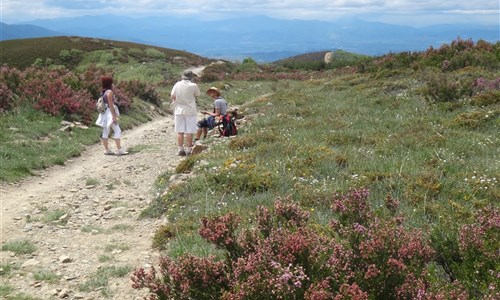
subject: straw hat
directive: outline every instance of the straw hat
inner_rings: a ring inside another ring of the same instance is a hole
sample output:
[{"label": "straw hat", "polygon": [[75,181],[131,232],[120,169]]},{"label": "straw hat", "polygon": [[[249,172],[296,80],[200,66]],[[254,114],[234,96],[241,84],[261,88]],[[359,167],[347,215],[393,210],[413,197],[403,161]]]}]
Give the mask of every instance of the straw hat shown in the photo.
[{"label": "straw hat", "polygon": [[206,92],[208,95],[210,92],[214,92],[219,96],[221,95],[221,91],[215,87],[210,87]]}]

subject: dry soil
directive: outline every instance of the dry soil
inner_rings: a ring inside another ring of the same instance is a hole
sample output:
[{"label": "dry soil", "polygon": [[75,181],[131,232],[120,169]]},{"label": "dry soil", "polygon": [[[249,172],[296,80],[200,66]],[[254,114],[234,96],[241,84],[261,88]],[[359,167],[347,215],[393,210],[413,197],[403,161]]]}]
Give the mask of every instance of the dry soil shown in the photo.
[{"label": "dry soil", "polygon": [[[146,267],[157,261],[158,253],[151,248],[151,237],[163,219],[138,219],[139,214],[155,196],[154,183],[157,177],[164,172],[173,170],[182,158],[177,156],[176,137],[173,128],[173,116],[167,116],[156,119],[139,127],[124,131],[122,141],[124,148],[132,148],[140,151],[123,156],[105,156],[101,145],[90,145],[82,155],[69,161],[63,166],[52,167],[17,184],[4,184],[0,187],[1,209],[1,244],[19,241],[29,241],[37,247],[32,254],[16,254],[10,251],[0,251],[1,259],[0,280],[2,286],[11,286],[14,290],[10,295],[22,294],[38,299],[107,299],[131,299],[138,299],[146,295],[146,290],[136,290],[131,287],[130,274],[138,267]],[[130,272],[125,277],[110,277],[107,285],[86,291],[82,287],[99,278],[99,271],[110,267],[129,268]],[[36,275],[47,274],[46,278],[56,278],[51,282]]]}]

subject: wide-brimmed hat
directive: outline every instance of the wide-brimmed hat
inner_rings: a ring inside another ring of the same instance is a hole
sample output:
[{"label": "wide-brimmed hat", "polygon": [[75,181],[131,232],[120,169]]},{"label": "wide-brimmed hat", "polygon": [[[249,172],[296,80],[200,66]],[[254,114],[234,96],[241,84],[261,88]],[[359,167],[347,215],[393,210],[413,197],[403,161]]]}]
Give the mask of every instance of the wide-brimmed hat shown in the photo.
[{"label": "wide-brimmed hat", "polygon": [[214,87],[210,87],[206,92],[208,95],[210,92],[214,92],[219,96],[221,95],[221,91],[218,88]]},{"label": "wide-brimmed hat", "polygon": [[190,80],[197,75],[191,71],[185,71],[182,75],[182,79],[185,79]]}]

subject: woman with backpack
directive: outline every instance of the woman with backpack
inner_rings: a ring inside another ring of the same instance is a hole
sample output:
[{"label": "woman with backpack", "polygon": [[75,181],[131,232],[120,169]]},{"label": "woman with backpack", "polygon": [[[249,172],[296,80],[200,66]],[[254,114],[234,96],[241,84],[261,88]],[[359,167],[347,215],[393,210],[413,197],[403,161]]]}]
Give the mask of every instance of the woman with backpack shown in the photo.
[{"label": "woman with backpack", "polygon": [[[121,131],[120,127],[118,123],[119,112],[118,108],[114,103],[115,97],[112,89],[113,83],[112,77],[108,76],[101,77],[102,89],[101,95],[104,101],[106,107],[104,111],[100,113],[96,122],[97,125],[103,128],[102,136],[101,137],[102,143],[105,149],[104,155],[124,155],[129,153],[121,149]],[[115,132],[113,137],[118,151],[114,152],[109,149],[108,136],[109,138],[110,128]]]}]

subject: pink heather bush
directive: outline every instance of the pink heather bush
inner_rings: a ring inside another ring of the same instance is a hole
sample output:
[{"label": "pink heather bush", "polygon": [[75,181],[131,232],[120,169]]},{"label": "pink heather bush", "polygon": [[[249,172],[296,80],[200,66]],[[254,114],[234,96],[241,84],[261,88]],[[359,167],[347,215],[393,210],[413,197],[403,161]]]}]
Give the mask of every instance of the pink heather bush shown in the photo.
[{"label": "pink heather bush", "polygon": [[305,226],[308,220],[310,215],[308,211],[303,211],[297,203],[293,203],[290,197],[285,200],[277,199],[274,204],[274,208],[277,221],[281,224],[286,227],[301,227]]},{"label": "pink heather bush", "polygon": [[18,70],[13,68],[9,68],[6,64],[0,67],[0,113],[3,112],[12,110],[19,106],[18,97],[15,96],[14,90],[16,91],[20,83],[21,74]]},{"label": "pink heather bush", "polygon": [[500,284],[498,284],[500,277],[500,214],[500,210],[495,207],[487,207],[477,213],[475,223],[463,225],[459,233],[458,243],[461,258],[460,264],[456,265],[456,271],[457,275],[465,285],[479,295],[499,299],[500,293]]},{"label": "pink heather bush", "polygon": [[332,207],[333,211],[339,214],[339,220],[342,226],[358,223],[361,224],[365,224],[372,218],[371,213],[371,209],[368,202],[369,191],[366,189],[360,189],[356,190],[352,190],[345,194],[336,194],[334,197]]},{"label": "pink heather bush", "polygon": [[[289,198],[276,200],[272,211],[264,207],[258,207],[255,217],[255,227],[238,230],[241,218],[232,213],[213,218],[203,218],[199,232],[204,239],[226,252],[226,259],[218,262],[213,258],[198,258],[188,255],[175,261],[165,257],[161,259],[158,273],[154,267],[148,271],[137,269],[133,277],[134,288],[149,288],[151,299],[312,299],[316,300],[329,299],[466,299],[468,294],[458,281],[452,282],[443,277],[437,281],[428,266],[434,262],[435,252],[430,245],[430,241],[421,230],[403,227],[402,217],[381,218],[373,213],[368,202],[369,193],[365,188],[335,195],[332,200],[332,210],[338,215],[338,221],[332,221],[331,232],[318,232],[308,225],[309,214]],[[481,219],[479,223],[487,231],[496,228],[498,222]],[[397,209],[397,199],[387,198],[388,211]],[[475,241],[464,246],[464,250],[471,246],[475,248],[485,244]],[[465,227],[464,235],[473,228]],[[493,291],[497,286],[489,286]]]},{"label": "pink heather bush", "polygon": [[474,93],[480,93],[493,90],[500,90],[500,78],[496,78],[495,80],[489,80],[482,77],[480,77],[475,80],[474,81],[472,87]]},{"label": "pink heather bush", "polygon": [[[105,74],[104,70],[91,66],[83,74],[76,74],[64,68],[45,68],[31,67],[21,71],[3,65],[0,70],[0,112],[13,111],[21,105],[28,105],[51,115],[60,115],[66,119],[80,121],[86,124],[92,123],[96,116],[95,103],[101,91],[100,77]],[[130,107],[132,101],[130,96],[136,96],[123,91],[118,87],[114,87],[117,103],[122,112],[126,112]]]},{"label": "pink heather bush", "polygon": [[3,81],[0,84],[0,113],[11,110],[16,106],[16,102],[14,98],[14,94]]},{"label": "pink heather bush", "polygon": [[155,87],[149,84],[142,82],[138,80],[131,80],[127,81],[121,81],[116,87],[125,92],[129,95],[133,95],[137,96],[143,100],[153,104],[157,106],[161,106],[161,100],[159,94],[156,92]]},{"label": "pink heather bush", "polygon": [[137,270],[134,274],[132,278],[134,288],[147,288],[151,291],[150,299],[219,299],[223,291],[227,289],[228,282],[224,263],[220,262],[214,262],[214,258],[198,258],[187,254],[178,261],[174,261],[166,257],[160,257],[160,274],[158,274],[155,268],[151,268],[147,273],[142,269]]},{"label": "pink heather bush", "polygon": [[213,244],[218,248],[226,250],[229,255],[234,258],[239,256],[240,248],[236,241],[235,231],[238,226],[241,218],[231,213],[224,216],[217,217],[212,220],[205,218],[202,219],[202,225],[199,231],[200,236]]}]

